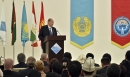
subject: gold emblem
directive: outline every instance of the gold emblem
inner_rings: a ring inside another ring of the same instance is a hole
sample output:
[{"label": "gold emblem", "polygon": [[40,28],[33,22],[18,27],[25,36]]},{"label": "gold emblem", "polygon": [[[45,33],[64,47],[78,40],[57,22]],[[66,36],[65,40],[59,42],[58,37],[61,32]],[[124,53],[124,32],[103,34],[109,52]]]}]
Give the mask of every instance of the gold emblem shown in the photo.
[{"label": "gold emblem", "polygon": [[89,35],[91,31],[92,25],[91,21],[86,17],[77,17],[73,22],[73,30],[76,35],[80,37],[84,37]]}]

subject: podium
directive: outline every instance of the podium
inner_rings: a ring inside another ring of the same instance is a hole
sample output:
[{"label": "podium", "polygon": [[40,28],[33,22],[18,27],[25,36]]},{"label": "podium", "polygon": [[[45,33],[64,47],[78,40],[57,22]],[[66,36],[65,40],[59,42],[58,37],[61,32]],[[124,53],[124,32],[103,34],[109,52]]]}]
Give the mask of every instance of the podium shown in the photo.
[{"label": "podium", "polygon": [[[46,45],[46,52],[48,55],[49,61],[53,58],[57,58],[60,62],[63,58],[64,50],[64,41],[66,40],[66,36],[62,35],[64,36],[46,36],[44,40],[44,42]],[[61,50],[57,53],[53,52],[56,51],[58,51],[56,50]]]}]

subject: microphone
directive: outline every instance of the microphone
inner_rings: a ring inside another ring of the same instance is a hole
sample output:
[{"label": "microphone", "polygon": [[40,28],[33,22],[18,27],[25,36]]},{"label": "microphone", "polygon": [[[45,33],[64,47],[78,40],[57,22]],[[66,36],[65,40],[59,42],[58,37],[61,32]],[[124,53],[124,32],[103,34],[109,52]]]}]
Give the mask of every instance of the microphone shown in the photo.
[{"label": "microphone", "polygon": [[61,36],[60,32],[57,30],[56,30],[59,35]]}]

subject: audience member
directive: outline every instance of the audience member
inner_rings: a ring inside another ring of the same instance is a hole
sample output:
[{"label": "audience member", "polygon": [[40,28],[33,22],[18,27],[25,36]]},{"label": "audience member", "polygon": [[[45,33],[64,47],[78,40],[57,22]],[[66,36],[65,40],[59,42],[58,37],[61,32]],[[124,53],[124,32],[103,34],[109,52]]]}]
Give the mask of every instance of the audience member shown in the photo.
[{"label": "audience member", "polygon": [[6,59],[5,60],[4,65],[4,69],[3,73],[4,77],[21,77],[23,76],[19,73],[12,71],[14,62],[13,61],[12,59],[8,58]]},{"label": "audience member", "polygon": [[121,65],[125,66],[125,67],[127,70],[126,77],[129,77],[130,75],[130,50],[128,50],[125,55],[125,61],[124,59],[121,63]]},{"label": "audience member", "polygon": [[98,70],[97,70],[96,74],[105,74],[108,67],[109,67],[110,63],[110,61],[108,57],[103,57],[101,60],[102,68]]},{"label": "audience member", "polygon": [[126,77],[127,71],[125,67],[121,65],[120,66],[121,72],[120,77]]},{"label": "audience member", "polygon": [[17,59],[19,63],[19,64],[14,65],[14,68],[27,68],[27,65],[25,63],[26,58],[24,53],[20,53],[19,55],[18,53]]},{"label": "audience member", "polygon": [[32,70],[29,72],[27,77],[41,77],[41,73],[37,70]]},{"label": "audience member", "polygon": [[60,62],[56,62],[52,64],[52,72],[58,73],[60,76],[62,72],[62,64]]},{"label": "audience member", "polygon": [[69,77],[68,73],[68,69],[67,69],[69,62],[70,62],[68,58],[63,58],[61,62],[63,67],[62,69],[62,73],[61,76],[64,77]]},{"label": "audience member", "polygon": [[68,68],[69,75],[72,77],[79,77],[81,73],[82,68],[80,63],[77,61],[73,61],[69,63]]},{"label": "audience member", "polygon": [[44,52],[41,56],[40,60],[43,61],[44,65],[44,72],[46,73],[50,71],[49,68],[48,59],[48,55],[45,53]]},{"label": "audience member", "polygon": [[[93,58],[91,59],[94,59],[94,55],[91,53],[87,53],[86,58],[91,57]],[[95,67],[99,67],[99,64],[95,63]]]},{"label": "audience member", "polygon": [[56,62],[59,62],[58,59],[54,58],[50,61],[49,66],[50,72],[52,72],[52,64]]},{"label": "audience member", "polygon": [[46,75],[43,71],[44,67],[44,63],[40,60],[39,60],[35,62],[35,69],[39,71],[41,73],[41,77],[46,77]]},{"label": "audience member", "polygon": [[107,53],[105,53],[102,58],[104,57],[108,57],[110,61],[111,64],[111,55]]},{"label": "audience member", "polygon": [[70,52],[65,52],[64,54],[64,58],[65,57],[69,59],[70,59],[71,62],[72,56]]},{"label": "audience member", "polygon": [[50,73],[47,73],[46,77],[62,77],[58,74],[53,72],[48,72]]},{"label": "audience member", "polygon": [[21,70],[18,72],[21,73],[24,77],[28,75],[29,71],[33,69],[34,67],[34,63],[35,65],[36,59],[35,58],[31,56],[31,58],[30,56],[27,60],[27,69]]},{"label": "audience member", "polygon": [[95,67],[94,63],[95,63],[94,59],[93,59],[90,57],[88,57],[84,63],[82,67],[83,75],[85,77],[92,77],[93,72],[95,71]]},{"label": "audience member", "polygon": [[77,62],[78,60],[81,64],[82,65],[86,59],[85,55],[81,54],[77,59]]},{"label": "audience member", "polygon": [[119,66],[120,65],[115,64],[111,64],[108,68],[106,73],[107,77],[120,77],[121,70]]},{"label": "audience member", "polygon": [[3,73],[1,69],[0,70],[0,77],[3,77]]}]

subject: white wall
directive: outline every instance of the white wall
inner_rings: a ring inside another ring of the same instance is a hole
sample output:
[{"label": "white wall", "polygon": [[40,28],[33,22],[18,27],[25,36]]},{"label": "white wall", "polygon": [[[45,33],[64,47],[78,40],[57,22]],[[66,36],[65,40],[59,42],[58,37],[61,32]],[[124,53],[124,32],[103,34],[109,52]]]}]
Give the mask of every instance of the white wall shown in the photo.
[{"label": "white wall", "polygon": [[[57,28],[62,35],[66,35],[67,36],[67,40],[65,42],[65,51],[67,52],[71,52],[72,54],[73,59],[77,59],[77,57],[81,54],[85,54],[89,52],[93,53],[95,56],[95,58],[96,62],[100,64],[100,60],[103,54],[106,53],[106,52],[111,54],[112,56],[112,62],[120,63],[125,57],[126,56],[124,56],[126,52],[130,47],[128,47],[125,49],[123,49],[123,50],[111,44],[111,0],[93,0],[95,1],[94,4],[95,10],[94,17],[94,44],[82,50],[81,50],[70,44],[70,0],[43,0],[44,4],[45,21],[47,21],[48,18],[53,18],[55,22],[54,26]],[[11,26],[12,4],[12,0],[5,0],[5,11],[7,27],[7,35],[6,54],[5,58],[13,58],[13,48],[11,45]],[[17,54],[21,52],[23,52],[22,44],[20,40],[21,22],[22,10],[23,4],[23,0],[14,0],[15,2],[16,12],[16,16],[17,22],[16,20],[17,28],[17,41],[15,47],[15,63],[17,63]],[[26,2],[27,18],[29,26],[31,26],[31,18],[32,0],[25,0]],[[38,26],[39,24],[40,15],[41,5],[41,0],[34,0],[35,4],[35,8],[37,20]],[[30,46],[31,42],[30,41],[26,43],[25,52],[26,56],[28,57],[32,55],[32,47]],[[39,59],[42,52],[40,46],[37,48],[35,48],[35,58],[38,59]],[[0,55],[4,56],[3,55],[3,49],[1,45],[0,47]],[[2,4],[2,0],[0,1],[0,5]],[[0,7],[0,12],[1,10],[1,5]]]}]

